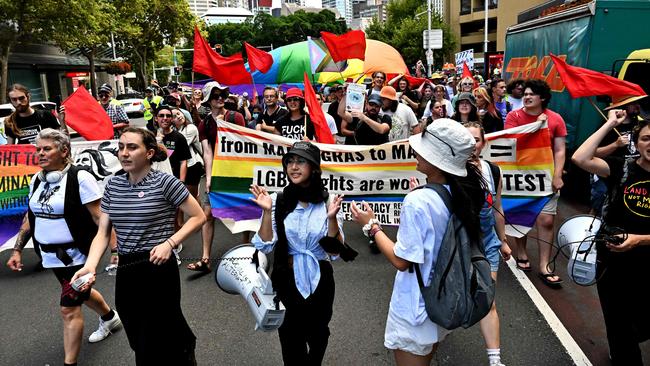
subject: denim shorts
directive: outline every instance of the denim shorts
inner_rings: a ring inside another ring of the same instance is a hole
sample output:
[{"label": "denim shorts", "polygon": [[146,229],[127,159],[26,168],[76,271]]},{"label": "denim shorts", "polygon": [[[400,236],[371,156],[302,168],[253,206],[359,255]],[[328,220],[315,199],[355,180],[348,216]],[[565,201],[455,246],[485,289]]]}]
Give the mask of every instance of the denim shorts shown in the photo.
[{"label": "denim shorts", "polygon": [[495,232],[493,228],[488,236],[483,237],[484,249],[486,258],[490,264],[491,270],[493,272],[497,272],[499,268],[500,260],[501,256],[500,249],[502,244]]}]

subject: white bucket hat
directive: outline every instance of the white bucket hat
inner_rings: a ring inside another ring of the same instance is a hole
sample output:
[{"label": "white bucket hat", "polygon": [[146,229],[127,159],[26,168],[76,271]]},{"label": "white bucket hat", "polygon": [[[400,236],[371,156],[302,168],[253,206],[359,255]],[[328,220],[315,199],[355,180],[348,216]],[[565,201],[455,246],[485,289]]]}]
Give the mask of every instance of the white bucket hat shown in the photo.
[{"label": "white bucket hat", "polygon": [[466,164],[470,156],[474,149],[475,143],[474,138],[468,130],[458,122],[447,118],[434,120],[421,134],[414,135],[409,138],[410,146],[423,158],[429,163],[446,172],[454,175],[464,177],[467,175]]},{"label": "white bucket hat", "polygon": [[[211,93],[214,88],[216,88],[225,93],[229,94],[229,87],[227,86],[223,86],[219,83],[215,81],[211,81],[206,84],[203,89],[203,97],[202,104],[207,103],[209,100]],[[225,97],[224,100],[226,99]]]}]

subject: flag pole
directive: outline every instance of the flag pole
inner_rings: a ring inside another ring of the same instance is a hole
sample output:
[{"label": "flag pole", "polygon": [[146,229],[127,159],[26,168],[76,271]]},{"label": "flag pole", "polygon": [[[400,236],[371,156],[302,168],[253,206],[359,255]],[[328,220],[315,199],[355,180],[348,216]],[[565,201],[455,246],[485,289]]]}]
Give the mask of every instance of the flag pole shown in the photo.
[{"label": "flag pole", "polygon": [[[586,98],[593,107],[601,116],[606,122],[608,119],[606,115],[602,112],[591,98],[592,97],[588,97]],[[615,128],[613,130],[617,133],[620,138],[621,136],[621,135],[619,131]]]}]

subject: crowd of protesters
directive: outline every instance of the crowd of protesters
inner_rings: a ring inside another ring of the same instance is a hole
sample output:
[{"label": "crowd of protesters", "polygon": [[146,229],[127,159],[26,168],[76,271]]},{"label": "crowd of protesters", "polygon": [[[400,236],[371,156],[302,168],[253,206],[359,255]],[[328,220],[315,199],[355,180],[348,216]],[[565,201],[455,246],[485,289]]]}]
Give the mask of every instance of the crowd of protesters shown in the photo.
[{"label": "crowd of protesters", "polygon": [[[251,240],[260,250],[271,251],[279,240],[288,257],[282,283],[274,281],[289,312],[279,335],[285,364],[321,364],[326,350],[334,295],[331,261],[338,256],[318,241],[323,238],[343,242],[341,196],[330,197],[321,184],[319,149],[310,143],[317,137],[302,89],[265,87],[260,95],[236,94],[214,81],[185,95],[177,82],[161,88],[156,84],[146,89],[143,104],[146,128],[134,128],[107,84],[98,89],[99,102],[113,122],[122,171],[107,180],[104,196],[70,160],[70,144],[63,107],[57,118],[30,108],[30,90],[17,84],[10,87],[8,95],[16,110],[4,121],[9,144],[36,143],[41,168],[40,181],[30,187],[30,207],[8,266],[18,272],[22,267],[21,252],[29,236],[38,240],[44,267],[52,268],[62,287],[61,312],[64,322],[65,365],[76,365],[83,324],[80,305],[85,303],[100,315],[100,325],[89,341],[100,341],[123,324],[137,364],[166,363],[194,365],[195,338],[181,311],[178,268],[170,259],[182,249],[182,242],[195,231],[202,231],[202,259],[187,265],[189,271],[210,272],[214,224],[209,196],[218,120],[300,141],[283,157],[283,167],[291,179],[282,202],[287,216],[282,224],[273,215],[278,197],[253,185],[254,201],[263,209],[262,226]],[[428,180],[448,185],[456,205],[469,204],[467,211],[453,210],[476,236],[481,236],[494,281],[501,258],[514,257],[518,270],[531,271],[526,238],[507,238],[501,200],[501,178],[499,168],[479,158],[485,143],[485,134],[536,122],[547,122],[554,165],[552,184],[554,194],[536,220],[539,256],[537,272],[544,284],[557,288],[563,280],[550,270],[551,245],[566,156],[566,126],[561,116],[548,108],[552,93],[547,83],[540,80],[514,80],[447,77],[437,74],[414,88],[403,74],[388,80],[384,72],[374,72],[366,83],[365,103],[361,111],[347,108],[346,84],[333,84],[315,92],[335,143],[349,145],[376,145],[408,138],[416,154],[417,168]],[[382,253],[398,270],[386,324],[385,346],[394,350],[397,365],[428,365],[446,331],[428,320],[420,322],[424,307],[420,303],[407,314],[395,311],[405,300],[395,294],[401,291],[419,291],[409,263],[432,263],[450,213],[433,190],[414,190],[405,198],[396,242],[386,236],[369,206],[351,206],[353,218],[369,231],[375,253]],[[649,173],[647,152],[629,149],[646,145],[648,138],[647,122],[639,122],[636,100],[613,102],[608,122],[574,154],[575,163],[594,174],[594,214],[599,214],[607,193],[616,182],[638,182]],[[643,329],[630,336],[621,325],[634,323],[623,311],[623,299],[633,303],[641,288],[615,286],[627,274],[646,279],[649,272],[641,268],[647,252],[635,247],[650,244],[645,231],[629,227],[610,212],[604,219],[631,232],[621,246],[606,245],[607,249],[641,255],[628,257],[604,256],[612,268],[598,288],[605,317],[612,357],[616,364],[638,364],[638,340],[643,338]],[[149,258],[150,265],[133,272],[118,272],[115,312],[92,287],[99,258],[110,244],[115,262],[122,266]],[[498,313],[495,304],[480,324],[490,366],[501,366]],[[89,212],[88,228],[69,222],[68,206]],[[139,200],[159,208],[155,217],[143,216],[133,204]],[[298,218],[314,220],[308,239],[299,235]],[[93,277],[78,293],[70,287],[70,283],[86,273]],[[63,227],[62,237],[47,237],[41,227]],[[146,292],[132,284],[136,275],[152,283]],[[152,168],[153,162],[169,161],[170,175]],[[430,227],[417,227],[420,212],[428,215]],[[60,201],[57,211],[42,212],[49,202]],[[632,167],[613,158],[639,159]],[[610,133],[616,126],[627,134],[615,136]],[[58,190],[69,180],[77,188]],[[242,242],[250,242],[251,233],[243,233]],[[90,228],[97,233],[93,240],[86,235]],[[615,213],[626,209],[614,203]],[[153,327],[157,317],[167,320]],[[440,233],[434,237],[424,235],[428,231]]]}]

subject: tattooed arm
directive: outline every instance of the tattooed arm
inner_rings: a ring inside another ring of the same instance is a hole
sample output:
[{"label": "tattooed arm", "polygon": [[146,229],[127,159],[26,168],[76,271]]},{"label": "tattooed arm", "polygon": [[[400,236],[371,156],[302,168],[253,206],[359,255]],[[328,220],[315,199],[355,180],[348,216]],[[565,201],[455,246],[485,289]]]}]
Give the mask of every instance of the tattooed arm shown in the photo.
[{"label": "tattooed arm", "polygon": [[7,266],[14,271],[21,271],[23,266],[22,261],[22,251],[31,236],[31,229],[30,224],[28,218],[28,214],[26,213],[23,219],[23,221],[16,239],[12,255],[7,263]]}]

